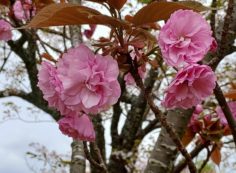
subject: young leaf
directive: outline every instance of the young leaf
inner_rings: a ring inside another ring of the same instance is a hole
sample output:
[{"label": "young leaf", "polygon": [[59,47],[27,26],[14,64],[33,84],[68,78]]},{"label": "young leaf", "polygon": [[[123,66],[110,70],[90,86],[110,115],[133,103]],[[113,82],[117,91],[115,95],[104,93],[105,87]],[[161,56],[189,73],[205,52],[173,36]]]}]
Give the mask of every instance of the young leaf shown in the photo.
[{"label": "young leaf", "polygon": [[234,90],[230,90],[228,93],[224,94],[225,96],[226,97],[232,99],[236,99],[236,89],[232,89]]},{"label": "young leaf", "polygon": [[0,0],[0,5],[9,6],[10,4],[10,0]]},{"label": "young leaf", "polygon": [[114,8],[120,10],[124,5],[127,1],[128,0],[108,0],[108,3]]},{"label": "young leaf", "polygon": [[221,161],[221,156],[220,147],[217,146],[212,153],[211,156],[212,161],[219,166],[219,165]]},{"label": "young leaf", "polygon": [[194,10],[199,12],[204,11],[205,11],[212,9],[203,5],[199,2],[195,1],[179,1],[178,4],[181,4]]},{"label": "young leaf", "polygon": [[46,6],[50,4],[53,4],[55,2],[52,0],[34,0],[32,1],[35,5],[37,10],[39,10]]},{"label": "young leaf", "polygon": [[106,2],[106,0],[85,0],[88,1],[100,3]]},{"label": "young leaf", "polygon": [[78,5],[65,3],[61,3],[59,4],[52,4],[47,6],[37,13],[37,14],[30,22],[30,23],[23,27],[21,28],[37,28],[54,26],[69,25],[91,24],[97,24],[106,25],[114,27],[118,27],[122,26],[126,28],[129,26],[126,23],[114,18],[102,14],[96,10],[86,7]]},{"label": "young leaf", "polygon": [[185,133],[182,139],[182,142],[184,146],[186,146],[191,142],[195,135],[195,133],[193,133],[193,131],[189,128],[188,128]]},{"label": "young leaf", "polygon": [[56,63],[56,61],[51,55],[47,53],[43,53],[41,56],[41,57],[46,59],[52,62]]},{"label": "young leaf", "polygon": [[181,2],[154,2],[146,6],[141,9],[135,14],[132,22],[137,26],[137,25],[141,25],[154,22],[161,20],[167,20],[174,11],[181,9],[191,9],[198,12],[207,10],[208,8],[203,6],[201,3],[193,1],[183,1]]}]

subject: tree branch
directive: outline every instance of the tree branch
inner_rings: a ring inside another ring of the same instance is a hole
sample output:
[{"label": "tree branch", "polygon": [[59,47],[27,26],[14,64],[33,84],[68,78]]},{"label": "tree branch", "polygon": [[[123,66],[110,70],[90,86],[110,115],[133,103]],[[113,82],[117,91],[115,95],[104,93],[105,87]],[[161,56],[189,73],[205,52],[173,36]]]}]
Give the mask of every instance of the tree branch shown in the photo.
[{"label": "tree branch", "polygon": [[102,171],[103,170],[107,173],[108,173],[106,169],[106,167],[104,170],[104,165],[102,165],[102,164],[97,162],[92,158],[88,149],[87,142],[84,141],[83,144],[84,148],[84,152],[87,159],[89,160],[90,164],[92,164],[97,168]]},{"label": "tree branch", "polygon": [[228,6],[224,20],[223,29],[222,29],[220,41],[218,51],[216,56],[212,62],[211,61],[211,66],[213,69],[217,69],[216,68],[221,61],[226,55],[230,53],[236,36],[235,32],[236,28],[236,0],[228,0]]},{"label": "tree branch", "polygon": [[234,140],[235,146],[236,144],[236,122],[227,103],[222,91],[219,85],[218,84],[217,82],[216,84],[216,88],[215,86],[214,93],[216,98],[224,114],[227,121],[232,132],[232,133]]},{"label": "tree branch", "polygon": [[[197,145],[196,146],[190,153],[190,155],[192,159],[196,157],[202,150],[210,145],[210,141],[205,141],[207,142],[201,143]],[[173,173],[180,173],[187,165],[186,159],[185,159],[181,161],[180,161],[178,165],[176,166],[175,167],[172,172]]]}]

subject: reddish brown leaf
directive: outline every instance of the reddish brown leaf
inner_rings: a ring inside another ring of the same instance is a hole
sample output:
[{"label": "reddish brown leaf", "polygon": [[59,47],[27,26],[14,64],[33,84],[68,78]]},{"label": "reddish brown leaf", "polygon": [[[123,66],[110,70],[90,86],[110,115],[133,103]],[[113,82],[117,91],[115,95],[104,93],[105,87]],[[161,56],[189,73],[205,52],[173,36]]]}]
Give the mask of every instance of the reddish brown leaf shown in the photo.
[{"label": "reddish brown leaf", "polygon": [[108,3],[114,8],[120,10],[124,5],[127,1],[128,0],[108,0]]},{"label": "reddish brown leaf", "polygon": [[229,126],[227,125],[228,126],[224,127],[224,134],[223,135],[225,136],[232,135],[232,132]]},{"label": "reddish brown leaf", "polygon": [[217,146],[212,153],[211,156],[212,161],[216,164],[219,165],[221,161],[221,154],[220,150],[221,148]]},{"label": "reddish brown leaf", "polygon": [[127,33],[133,36],[134,36],[135,39],[138,39],[144,43],[146,43],[147,46],[148,44],[147,51],[148,51],[152,49],[154,48],[152,47],[155,47],[157,41],[156,40],[156,39],[151,33],[144,29],[140,28],[135,28],[131,30],[127,30]]},{"label": "reddish brown leaf", "polygon": [[24,28],[37,28],[54,26],[69,25],[91,24],[99,24],[106,25],[114,27],[117,27],[122,26],[127,28],[128,26],[126,23],[119,20],[102,14],[96,10],[87,7],[81,6],[80,5],[60,3],[61,4],[52,4],[47,6],[40,11],[38,13],[30,22],[29,24],[23,27]]},{"label": "reddish brown leaf", "polygon": [[161,20],[167,20],[174,11],[181,9],[190,9],[194,10],[198,12],[207,10],[208,8],[202,5],[201,3],[193,1],[183,1],[181,2],[154,2],[146,6],[141,9],[134,15],[133,22],[136,25],[141,25],[154,22]]},{"label": "reddish brown leaf", "polygon": [[132,22],[133,18],[134,17],[130,15],[126,15],[125,18],[126,21],[131,22]]},{"label": "reddish brown leaf", "polygon": [[226,97],[232,99],[236,99],[236,89],[232,89],[234,90],[231,90],[227,93],[223,95]]},{"label": "reddish brown leaf", "polygon": [[190,128],[188,128],[183,137],[182,140],[183,145],[186,146],[191,142],[195,135],[195,132],[194,134]]},{"label": "reddish brown leaf", "polygon": [[10,4],[10,0],[0,0],[0,5],[9,6]]},{"label": "reddish brown leaf", "polygon": [[88,1],[100,3],[106,2],[106,0],[85,0]]},{"label": "reddish brown leaf", "polygon": [[231,87],[234,89],[236,89],[236,84],[232,82],[230,82]]},{"label": "reddish brown leaf", "polygon": [[57,61],[51,56],[51,55],[47,53],[44,53],[40,56],[50,61],[55,62]]},{"label": "reddish brown leaf", "polygon": [[198,12],[210,10],[212,9],[209,7],[204,6],[204,5],[199,2],[195,1],[178,1],[178,4],[181,4],[194,10]]},{"label": "reddish brown leaf", "polygon": [[37,11],[50,4],[53,4],[55,2],[52,0],[33,0],[34,5],[35,4]]}]

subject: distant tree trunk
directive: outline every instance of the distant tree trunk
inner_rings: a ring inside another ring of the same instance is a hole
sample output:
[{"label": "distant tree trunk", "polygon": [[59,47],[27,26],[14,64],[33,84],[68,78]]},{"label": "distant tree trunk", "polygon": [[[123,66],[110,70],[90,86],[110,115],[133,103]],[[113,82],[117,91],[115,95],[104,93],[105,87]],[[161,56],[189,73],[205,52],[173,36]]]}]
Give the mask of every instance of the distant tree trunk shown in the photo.
[{"label": "distant tree trunk", "polygon": [[[83,142],[81,141],[74,140],[71,145],[72,149],[71,162],[70,169],[70,173],[85,173],[86,166],[85,163],[85,155],[83,149]],[[81,43],[82,41],[81,27],[79,26],[70,26],[70,28],[71,42],[73,47]],[[73,3],[81,5],[81,0],[69,0],[70,3]]]}]

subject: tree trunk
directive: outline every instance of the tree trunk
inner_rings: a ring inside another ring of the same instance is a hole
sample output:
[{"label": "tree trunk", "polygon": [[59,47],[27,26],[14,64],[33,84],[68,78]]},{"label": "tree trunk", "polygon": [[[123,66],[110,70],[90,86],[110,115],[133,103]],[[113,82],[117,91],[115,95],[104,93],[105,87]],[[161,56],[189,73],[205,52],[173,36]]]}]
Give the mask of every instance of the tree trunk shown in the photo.
[{"label": "tree trunk", "polygon": [[[175,160],[177,156],[178,151],[175,144],[169,135],[166,131],[165,128],[162,128],[160,134],[156,143],[149,159],[148,164],[146,168],[145,173],[168,173],[172,170],[174,163]],[[191,109],[186,110],[176,109],[178,110],[174,110],[168,111],[167,118],[167,120],[172,126],[175,130],[181,139],[182,138],[184,134],[184,130],[185,130],[190,119],[192,115],[193,110]]]}]

